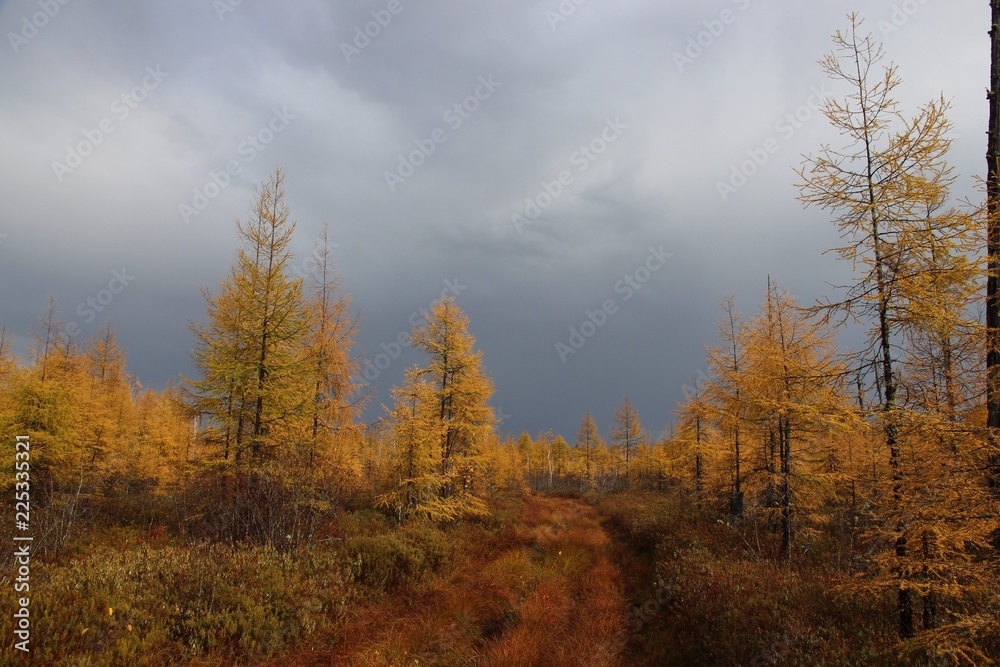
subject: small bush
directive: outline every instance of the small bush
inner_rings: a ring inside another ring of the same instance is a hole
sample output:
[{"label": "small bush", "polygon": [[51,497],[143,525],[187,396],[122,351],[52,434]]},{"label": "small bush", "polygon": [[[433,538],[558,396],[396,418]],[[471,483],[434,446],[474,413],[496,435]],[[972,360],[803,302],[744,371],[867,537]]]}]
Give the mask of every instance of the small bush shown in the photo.
[{"label": "small bush", "polygon": [[421,582],[427,575],[440,571],[451,562],[454,550],[442,531],[428,524],[417,524],[405,526],[395,532],[378,535],[364,535],[347,539],[344,548],[347,558],[358,581],[368,586],[383,590]]}]

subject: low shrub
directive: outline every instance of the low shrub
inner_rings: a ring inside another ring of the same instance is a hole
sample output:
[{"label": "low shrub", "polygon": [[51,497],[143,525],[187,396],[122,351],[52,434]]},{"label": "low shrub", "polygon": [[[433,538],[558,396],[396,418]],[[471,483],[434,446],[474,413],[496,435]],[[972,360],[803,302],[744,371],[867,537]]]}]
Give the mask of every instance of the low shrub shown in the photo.
[{"label": "low shrub", "polygon": [[635,654],[644,656],[645,664],[738,665],[895,664],[896,641],[890,601],[837,596],[834,592],[849,579],[852,573],[818,565],[816,559],[795,559],[790,563],[770,557],[766,553],[750,547],[742,533],[720,521],[709,521],[685,508],[677,498],[637,493],[626,495],[610,494],[594,499],[619,539],[648,562],[644,582],[633,583],[632,597]]},{"label": "low shrub", "polygon": [[[248,664],[275,654],[320,627],[330,627],[341,618],[349,598],[341,554],[332,549],[306,549],[284,554],[268,547],[233,547],[221,545],[154,547],[147,543],[121,547],[113,551],[95,550],[66,565],[38,563],[31,582],[32,654],[37,664],[136,665],[163,665],[204,657],[219,659],[219,664]],[[10,614],[0,619],[0,632],[13,637]]]},{"label": "low shrub", "polygon": [[346,539],[343,549],[347,560],[351,565],[352,571],[358,582],[380,590],[394,589],[407,584],[419,583],[428,575],[442,570],[451,563],[454,552],[454,548],[443,531],[430,524],[416,522],[405,526],[395,531],[382,534],[357,536]]}]

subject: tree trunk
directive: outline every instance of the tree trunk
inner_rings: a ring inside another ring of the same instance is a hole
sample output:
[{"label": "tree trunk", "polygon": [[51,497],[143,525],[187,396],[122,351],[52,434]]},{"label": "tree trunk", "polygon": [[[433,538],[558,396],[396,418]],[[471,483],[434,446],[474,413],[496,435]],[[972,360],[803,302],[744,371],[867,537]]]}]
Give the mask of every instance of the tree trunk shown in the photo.
[{"label": "tree trunk", "polygon": [[[922,534],[923,548],[923,556],[925,563],[923,570],[924,579],[929,581],[931,577],[930,564],[940,556],[938,534],[933,529],[926,529]],[[926,631],[937,628],[939,623],[938,600],[937,591],[930,585],[924,597],[923,604],[923,626]]]},{"label": "tree trunk", "polygon": [[[992,446],[995,430],[1000,428],[1000,0],[991,0],[991,64],[990,87],[988,94],[989,108],[989,119],[987,157],[987,242],[988,264],[986,311],[987,340],[988,344],[986,365],[987,423]],[[995,446],[990,447],[988,477],[990,487],[1000,487],[1000,455],[996,454]]]},{"label": "tree trunk", "polygon": [[[897,607],[899,622],[898,631],[901,638],[908,638],[914,636],[915,632],[914,621],[914,607],[911,589],[905,585],[905,574],[900,570],[900,582],[897,592]],[[898,563],[902,564],[907,558],[907,538],[902,533],[896,540],[895,549]]]},{"label": "tree trunk", "polygon": [[787,559],[790,555],[792,538],[791,469],[791,458],[790,454],[791,444],[791,424],[790,417],[786,416],[779,420],[782,422],[780,431],[781,447],[781,477],[782,481],[781,498],[781,547],[782,555]]}]

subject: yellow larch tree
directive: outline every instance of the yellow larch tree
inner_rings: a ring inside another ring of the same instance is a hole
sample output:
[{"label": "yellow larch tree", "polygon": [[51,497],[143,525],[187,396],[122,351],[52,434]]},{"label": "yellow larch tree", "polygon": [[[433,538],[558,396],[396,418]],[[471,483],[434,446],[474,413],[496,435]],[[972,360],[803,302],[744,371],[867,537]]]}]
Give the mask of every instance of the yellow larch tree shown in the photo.
[{"label": "yellow larch tree", "polygon": [[604,442],[600,435],[595,421],[590,411],[586,411],[583,417],[576,437],[574,452],[576,460],[577,473],[580,479],[581,490],[593,488],[598,483],[597,474],[599,451],[604,449]]},{"label": "yellow larch tree", "polygon": [[[446,296],[435,303],[420,326],[415,327],[411,335],[413,345],[427,355],[427,365],[408,370],[404,388],[395,395],[395,407],[390,416],[397,469],[402,455],[405,461],[397,487],[381,497],[379,502],[385,506],[406,507],[406,513],[421,513],[435,520],[447,520],[484,513],[485,473],[488,465],[483,451],[490,445],[496,422],[494,411],[488,403],[494,386],[482,367],[482,353],[475,349],[475,339],[469,331],[469,320],[452,298]],[[433,464],[433,470],[423,469],[429,457]],[[415,476],[409,476],[412,461]]]},{"label": "yellow larch tree", "polygon": [[[946,102],[934,98],[910,117],[903,114],[895,96],[901,81],[893,65],[881,67],[885,49],[870,36],[859,35],[861,20],[852,15],[849,32],[834,35],[835,50],[820,61],[826,74],[849,89],[844,98],[828,100],[823,111],[833,127],[844,137],[846,148],[838,150],[825,145],[819,155],[809,157],[800,172],[801,201],[831,212],[846,243],[835,251],[855,266],[858,275],[841,300],[822,304],[818,310],[828,318],[840,317],[868,325],[867,346],[853,359],[860,377],[873,371],[877,410],[869,414],[880,430],[892,486],[877,508],[872,530],[893,543],[893,549],[877,552],[870,582],[876,590],[895,590],[899,635],[905,639],[917,633],[917,596],[924,596],[924,630],[938,626],[937,593],[931,591],[935,568],[947,560],[940,555],[949,541],[938,531],[944,513],[958,510],[960,504],[928,513],[927,508],[951,494],[965,494],[976,485],[942,473],[962,464],[945,463],[928,443],[927,422],[948,421],[961,401],[958,389],[965,299],[974,283],[966,244],[976,235],[968,217],[943,209],[952,178],[945,158],[950,145]],[[960,512],[946,518],[965,546],[981,532]],[[922,348],[941,359],[935,362],[917,361]],[[928,439],[936,444],[942,439],[936,434]],[[961,547],[950,554],[958,560]]]},{"label": "yellow larch tree", "polygon": [[621,403],[615,412],[615,422],[611,435],[611,441],[622,457],[624,465],[624,486],[629,486],[631,482],[630,473],[630,464],[634,464],[635,452],[647,443],[648,439],[639,419],[638,414],[627,393],[623,398]]}]

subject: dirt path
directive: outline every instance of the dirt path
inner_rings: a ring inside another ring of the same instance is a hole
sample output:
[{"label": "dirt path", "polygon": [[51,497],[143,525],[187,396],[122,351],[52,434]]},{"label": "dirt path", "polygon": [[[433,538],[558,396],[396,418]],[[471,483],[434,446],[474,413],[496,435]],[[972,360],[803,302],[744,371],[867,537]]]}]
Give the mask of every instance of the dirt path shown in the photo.
[{"label": "dirt path", "polygon": [[618,657],[626,644],[625,621],[626,606],[620,574],[612,560],[608,539],[595,509],[580,500],[536,496],[527,501],[512,540],[485,550],[430,587],[408,595],[389,596],[384,602],[357,611],[344,628],[338,648],[319,651],[314,647],[285,658],[304,665],[399,666],[404,665],[609,667],[626,664]]}]

